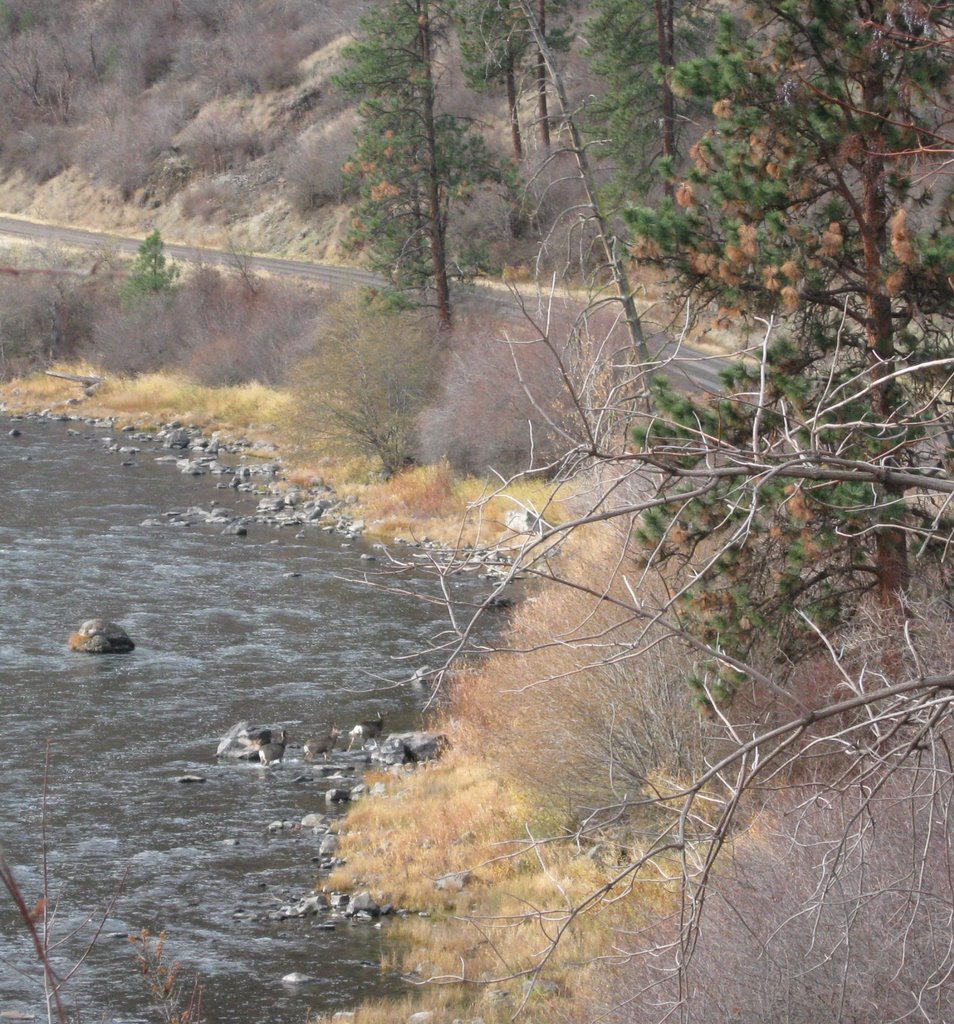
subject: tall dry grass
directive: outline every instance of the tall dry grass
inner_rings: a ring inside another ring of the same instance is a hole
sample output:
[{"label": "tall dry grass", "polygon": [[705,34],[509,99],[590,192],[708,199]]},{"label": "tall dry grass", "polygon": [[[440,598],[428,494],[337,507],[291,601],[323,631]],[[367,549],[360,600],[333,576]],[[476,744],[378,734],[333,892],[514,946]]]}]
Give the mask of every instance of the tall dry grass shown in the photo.
[{"label": "tall dry grass", "polygon": [[[552,586],[538,591],[517,611],[504,649],[476,670],[461,674],[453,696],[461,724],[459,742],[464,749],[487,757],[510,777],[519,779],[572,820],[583,818],[599,807],[688,776],[702,763],[710,727],[700,714],[686,683],[693,661],[679,642],[643,632],[644,626],[612,603],[569,587]],[[562,555],[560,571],[567,577],[606,587],[606,595],[627,599],[624,542],[609,528],[594,527],[575,533]]]},{"label": "tall dry grass", "polygon": [[[452,752],[442,764],[407,776],[388,776],[387,796],[363,801],[349,812],[342,832],[342,853],[346,863],[326,881],[327,888],[366,889],[377,899],[429,915],[412,914],[389,925],[390,944],[383,967],[399,972],[419,987],[404,1001],[359,1006],[355,1021],[378,1024],[406,1019],[413,1011],[431,1010],[439,1021],[478,1015],[487,1024],[509,1020],[526,999],[520,1016],[528,1022],[586,1019],[590,973],[597,970],[598,957],[612,945],[614,931],[652,907],[660,912],[670,901],[665,888],[649,878],[637,880],[627,891],[594,904],[587,913],[574,916],[574,905],[605,883],[615,869],[571,843],[534,843],[532,838],[558,832],[560,821],[529,792],[504,779],[488,761]],[[444,873],[466,871],[471,878],[462,889],[440,889],[434,884]],[[559,928],[566,928],[561,944],[550,954],[550,942]],[[538,985],[531,986],[531,973],[539,969]]]},{"label": "tall dry grass", "polygon": [[507,525],[507,514],[520,509],[545,510],[548,522],[559,523],[566,517],[565,505],[555,500],[556,489],[552,483],[538,478],[519,479],[499,488],[485,478],[458,475],[445,459],[434,464],[408,468],[385,482],[377,475],[367,474],[367,466],[355,466],[356,473],[350,478],[339,476],[347,491],[357,496],[371,530],[411,540],[431,539],[446,545],[486,546],[515,542],[516,538]]}]

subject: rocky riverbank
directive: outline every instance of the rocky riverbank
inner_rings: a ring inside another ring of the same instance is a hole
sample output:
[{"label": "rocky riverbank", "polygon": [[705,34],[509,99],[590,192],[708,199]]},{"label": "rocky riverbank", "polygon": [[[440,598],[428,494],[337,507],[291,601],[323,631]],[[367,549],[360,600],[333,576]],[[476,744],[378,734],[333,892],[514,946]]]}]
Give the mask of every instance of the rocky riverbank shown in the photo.
[{"label": "rocky riverbank", "polygon": [[[321,790],[326,808],[298,817],[259,819],[259,827],[275,842],[300,841],[311,871],[321,874],[318,893],[290,888],[276,907],[273,895],[242,900],[234,906],[235,921],[278,926],[307,918],[317,930],[328,931],[349,922],[373,926],[389,919],[402,931],[418,922],[411,941],[419,948],[448,945],[444,924],[435,929],[435,921],[485,904],[491,889],[506,879],[506,889],[519,889],[528,871],[514,859],[512,868],[499,858],[500,844],[523,829],[524,810],[514,793],[486,780],[485,768],[455,759],[429,772],[399,766],[366,782],[363,777],[366,763],[351,763],[338,779],[334,762],[299,771]],[[10,422],[11,432],[33,421],[50,420],[102,447],[117,460],[117,473],[148,457],[188,476],[207,475],[223,498],[208,505],[167,508],[143,521],[152,529],[212,529],[240,537],[242,528],[335,532],[344,544],[360,544],[367,531],[355,503],[318,478],[304,484],[290,482],[277,447],[174,420],[148,429],[110,417],[84,416],[79,409],[46,409]],[[497,583],[511,571],[507,551],[493,547],[470,552],[468,569]],[[482,1019],[491,1021],[513,1012],[516,997],[499,985],[493,989],[495,1004],[481,1009]],[[441,560],[445,551],[433,541],[413,541],[422,551],[405,551],[406,559]],[[426,959],[405,972],[418,981],[437,973],[427,966]],[[292,758],[281,770],[285,781],[296,781],[301,763]],[[351,808],[342,847],[336,834],[344,806]],[[391,557],[388,552],[368,546],[368,559]],[[478,798],[466,773],[478,772]],[[412,1011],[397,1010],[388,1020],[402,1020]],[[496,865],[490,872],[470,869],[484,862]],[[460,1018],[459,1006],[448,1020]]]},{"label": "rocky riverbank", "polygon": [[[109,430],[110,436],[88,436],[120,459],[120,467],[132,467],[145,453],[188,476],[209,476],[221,478],[215,487],[235,494],[258,496],[254,510],[239,512],[230,507],[227,498],[204,507],[192,505],[168,509],[142,521],[145,526],[191,527],[204,524],[236,536],[245,536],[251,524],[279,529],[318,530],[339,535],[350,543],[369,532],[365,519],[358,512],[358,499],[353,495],[341,496],[325,479],[313,478],[308,484],[293,484],[277,443],[252,440],[223,431],[204,432],[202,428],[174,420],[149,430],[123,423],[118,416],[97,417],[51,409],[12,413],[0,402],[0,411],[8,415],[11,425],[8,434],[17,436],[22,421],[65,423],[69,434],[82,436],[91,430]],[[492,544],[463,549],[449,548],[425,537],[413,540],[393,536],[389,541],[395,548],[414,548],[428,552],[426,560],[446,564],[453,562],[462,571],[479,571],[491,582],[509,578],[512,559],[504,545]],[[509,537],[535,529],[522,519],[510,517]],[[510,602],[493,599],[493,608],[508,608]],[[378,556],[368,551],[361,559],[372,563]],[[381,552],[388,548],[382,540],[373,546]]]}]

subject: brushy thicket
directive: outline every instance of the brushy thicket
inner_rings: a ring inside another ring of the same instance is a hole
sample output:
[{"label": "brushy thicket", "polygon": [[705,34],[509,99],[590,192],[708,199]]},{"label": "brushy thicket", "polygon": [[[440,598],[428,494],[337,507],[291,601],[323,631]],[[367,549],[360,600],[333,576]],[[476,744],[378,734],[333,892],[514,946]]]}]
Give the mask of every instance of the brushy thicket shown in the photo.
[{"label": "brushy thicket", "polygon": [[[716,733],[700,713],[685,682],[693,667],[691,656],[675,641],[648,635],[639,643],[640,628],[606,601],[588,597],[571,588],[550,587],[536,592],[515,614],[504,651],[457,681],[453,700],[462,722],[464,748],[485,754],[505,772],[531,787],[544,802],[558,808],[568,821],[578,822],[599,808],[646,792],[648,788],[671,787],[698,768]],[[623,541],[610,526],[573,537],[572,549],[562,553],[564,571],[573,578],[606,578],[606,567],[619,563]],[[613,585],[623,591],[622,578]]]},{"label": "brushy thicket", "polygon": [[[687,1021],[777,1024],[813,1024],[824,1019],[850,1022],[953,1019],[954,993],[949,977],[954,967],[950,933],[954,910],[954,837],[932,820],[952,798],[950,781],[937,790],[928,775],[913,766],[872,793],[857,788],[842,792],[778,796],[735,847],[712,881],[700,935],[680,987],[676,969],[677,947],[661,950],[675,935],[674,921],[660,921],[650,930],[636,921],[620,934],[618,948],[632,954],[601,983],[603,1004],[615,1024],[656,1024],[689,997]],[[639,952],[655,946],[655,956]]]},{"label": "brushy thicket", "polygon": [[[156,178],[159,161],[175,152],[174,137],[188,125],[181,144],[199,169],[214,171],[241,165],[268,144],[266,139],[246,125],[216,115],[194,118],[205,102],[227,96],[248,96],[296,84],[300,62],[325,41],[321,20],[307,0],[259,0],[238,4],[215,0],[192,3],[145,4],[107,3],[65,5],[54,0],[8,0],[0,17],[0,60],[5,71],[0,86],[0,164],[43,181],[72,164],[80,164],[96,178],[118,189],[126,197]],[[343,19],[336,31],[349,27]]]}]

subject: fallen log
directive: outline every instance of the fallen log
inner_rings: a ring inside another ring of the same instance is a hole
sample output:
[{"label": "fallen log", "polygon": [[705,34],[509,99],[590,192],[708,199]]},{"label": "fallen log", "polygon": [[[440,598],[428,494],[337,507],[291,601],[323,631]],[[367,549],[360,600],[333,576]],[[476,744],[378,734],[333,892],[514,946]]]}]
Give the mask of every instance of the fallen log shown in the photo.
[{"label": "fallen log", "polygon": [[104,378],[93,376],[72,374],[49,370],[45,371],[45,374],[53,377],[70,381],[85,386],[95,386],[103,383]]}]

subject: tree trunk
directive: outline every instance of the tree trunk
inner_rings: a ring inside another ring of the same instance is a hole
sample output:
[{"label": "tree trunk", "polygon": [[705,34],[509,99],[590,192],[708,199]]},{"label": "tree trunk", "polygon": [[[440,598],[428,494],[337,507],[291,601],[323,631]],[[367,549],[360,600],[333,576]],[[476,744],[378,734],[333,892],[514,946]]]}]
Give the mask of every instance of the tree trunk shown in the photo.
[{"label": "tree trunk", "polygon": [[[675,155],[675,102],[670,82],[669,75],[674,65],[674,0],[655,0],[654,6],[657,32],[658,61],[665,72],[661,86],[661,105],[662,109],[660,129],[662,154],[665,159]],[[674,193],[673,183],[667,175],[664,186],[666,194],[671,197]]]},{"label": "tree trunk", "polygon": [[452,320],[446,261],[444,216],[440,200],[440,184],[438,177],[433,75],[431,44],[431,28],[427,3],[423,2],[418,5],[419,44],[424,76],[423,91],[422,115],[425,144],[424,150],[428,233],[439,323],[442,328],[450,328]]},{"label": "tree trunk", "polygon": [[[547,97],[547,63],[543,44],[538,45],[536,71],[538,102],[538,119],[541,147],[548,152],[550,148],[550,132]],[[546,0],[538,0],[536,16],[537,25],[541,38],[545,41],[546,25]]]},{"label": "tree trunk", "polygon": [[517,94],[513,62],[511,58],[506,69],[506,85],[508,105],[510,116],[511,131],[514,156],[517,161],[522,160],[523,154],[522,141],[518,115]]},{"label": "tree trunk", "polygon": [[[877,421],[885,425],[891,422],[898,407],[897,383],[889,379],[895,370],[894,331],[890,298],[885,291],[883,258],[888,249],[888,221],[886,195],[886,146],[880,126],[880,117],[884,102],[884,86],[883,73],[876,71],[868,76],[863,85],[863,105],[872,125],[865,136],[866,155],[862,167],[862,226],[867,314],[867,357],[872,386],[872,406]],[[910,579],[906,533],[901,527],[884,524],[879,527],[876,538],[876,565],[878,572],[880,602],[883,609],[897,612],[903,610],[903,596]],[[886,484],[880,489],[884,500],[898,500],[905,491],[896,485]],[[885,441],[881,449],[886,451],[893,442]]]}]

